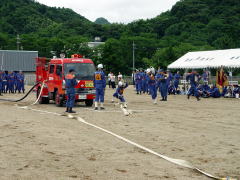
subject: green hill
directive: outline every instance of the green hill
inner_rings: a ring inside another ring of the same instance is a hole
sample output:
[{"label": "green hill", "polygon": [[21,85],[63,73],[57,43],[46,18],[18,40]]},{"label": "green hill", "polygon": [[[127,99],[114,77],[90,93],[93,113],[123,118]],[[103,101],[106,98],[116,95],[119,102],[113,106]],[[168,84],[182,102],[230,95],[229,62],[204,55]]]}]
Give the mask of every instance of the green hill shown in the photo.
[{"label": "green hill", "polygon": [[98,18],[95,20],[96,25],[97,24],[103,25],[106,24],[110,24],[108,20],[102,17]]},{"label": "green hill", "polygon": [[[135,46],[136,67],[158,66],[165,67],[170,63],[188,51],[235,48],[240,47],[240,1],[232,0],[181,0],[173,6],[171,10],[163,13],[156,17],[151,19],[134,21],[126,25],[113,23],[109,24],[104,19],[100,18],[96,22],[92,22],[70,9],[49,7],[36,2],[33,0],[0,0],[0,49],[16,49],[16,36],[20,33],[21,43],[21,47],[25,50],[38,50],[41,56],[52,56],[51,51],[56,51],[56,55],[64,51],[68,56],[74,53],[81,53],[93,59],[96,63],[101,62],[105,65],[106,69],[116,72],[121,71],[125,73],[130,73],[132,65],[132,45],[134,40]],[[97,50],[93,51],[87,47],[86,42],[93,40],[96,36],[101,37],[102,40],[106,42],[104,46],[100,46]]]}]

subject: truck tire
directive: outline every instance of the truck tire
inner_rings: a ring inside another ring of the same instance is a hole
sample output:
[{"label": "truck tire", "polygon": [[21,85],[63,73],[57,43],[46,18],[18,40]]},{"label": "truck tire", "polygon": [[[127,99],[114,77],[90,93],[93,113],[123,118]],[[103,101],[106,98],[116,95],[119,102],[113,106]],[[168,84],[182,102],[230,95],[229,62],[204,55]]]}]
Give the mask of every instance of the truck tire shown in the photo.
[{"label": "truck tire", "polygon": [[61,98],[59,93],[58,92],[57,90],[55,93],[55,103],[57,107],[62,107],[64,103],[63,104],[63,99]]},{"label": "truck tire", "polygon": [[[38,102],[40,103],[38,104],[49,104],[49,98],[47,97],[41,97],[43,96],[40,97]],[[38,88],[37,93],[37,97],[35,98],[38,98],[40,93],[40,90],[42,89]]]},{"label": "truck tire", "polygon": [[87,100],[86,99],[85,104],[87,107],[91,107],[93,104],[93,100]]}]

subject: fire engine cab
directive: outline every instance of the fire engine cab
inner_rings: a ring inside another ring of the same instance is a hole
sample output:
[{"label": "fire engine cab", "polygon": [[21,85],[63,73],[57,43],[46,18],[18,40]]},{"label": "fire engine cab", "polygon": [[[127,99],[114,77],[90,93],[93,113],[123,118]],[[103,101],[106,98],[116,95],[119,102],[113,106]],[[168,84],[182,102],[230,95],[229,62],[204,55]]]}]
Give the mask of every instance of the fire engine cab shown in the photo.
[{"label": "fire engine cab", "polygon": [[41,85],[44,81],[44,86],[41,94],[39,100],[39,104],[48,104],[50,100],[55,101],[56,106],[63,106],[66,101],[67,97],[65,91],[65,77],[67,73],[68,73],[70,69],[74,69],[76,73],[75,77],[79,83],[75,86],[76,93],[75,102],[85,102],[86,106],[92,106],[95,95],[95,91],[93,82],[93,78],[95,70],[94,62],[90,59],[81,58],[83,56],[75,54],[70,58],[55,58],[51,59],[43,58],[36,58],[36,82],[42,83],[38,85],[36,90],[38,98],[41,90]]}]

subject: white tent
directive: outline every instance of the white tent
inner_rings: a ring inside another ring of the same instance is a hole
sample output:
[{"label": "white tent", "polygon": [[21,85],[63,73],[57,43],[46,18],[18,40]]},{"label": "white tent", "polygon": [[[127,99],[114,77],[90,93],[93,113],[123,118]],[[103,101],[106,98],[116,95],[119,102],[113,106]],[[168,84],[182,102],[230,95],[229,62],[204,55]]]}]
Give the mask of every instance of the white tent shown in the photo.
[{"label": "white tent", "polygon": [[226,68],[240,68],[240,49],[230,49],[226,50],[220,50],[208,51],[190,52],[186,54],[168,66],[169,69],[195,69],[214,68],[218,68],[222,66]]}]

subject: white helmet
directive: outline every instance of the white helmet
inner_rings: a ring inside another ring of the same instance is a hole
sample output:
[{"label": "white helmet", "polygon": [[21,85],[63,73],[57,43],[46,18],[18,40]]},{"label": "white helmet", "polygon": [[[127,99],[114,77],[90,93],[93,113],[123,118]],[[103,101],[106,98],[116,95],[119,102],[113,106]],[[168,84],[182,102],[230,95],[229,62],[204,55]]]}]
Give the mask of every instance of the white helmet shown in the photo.
[{"label": "white helmet", "polygon": [[151,72],[154,74],[155,74],[155,70],[154,67],[150,67]]},{"label": "white helmet", "polygon": [[123,82],[121,81],[119,81],[118,85],[119,87],[123,86]]},{"label": "white helmet", "polygon": [[99,69],[103,69],[103,65],[101,64],[100,64],[96,67]]},{"label": "white helmet", "polygon": [[152,70],[148,68],[146,71],[146,73],[150,73],[151,71]]}]

